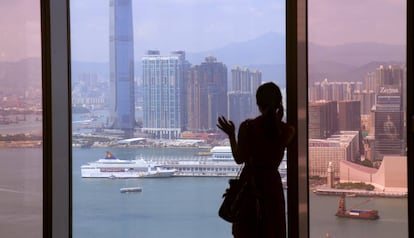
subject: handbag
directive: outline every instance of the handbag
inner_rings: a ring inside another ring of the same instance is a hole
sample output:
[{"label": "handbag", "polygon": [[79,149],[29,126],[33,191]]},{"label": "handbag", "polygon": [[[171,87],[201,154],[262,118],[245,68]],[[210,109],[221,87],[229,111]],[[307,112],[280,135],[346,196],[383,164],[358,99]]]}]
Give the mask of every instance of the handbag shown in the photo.
[{"label": "handbag", "polygon": [[242,207],[246,205],[247,186],[247,181],[242,181],[239,177],[229,180],[229,187],[225,191],[223,195],[223,200],[218,212],[219,216],[223,219],[231,223],[234,223],[240,220]]},{"label": "handbag", "polygon": [[229,180],[229,187],[225,191],[223,195],[223,200],[218,212],[218,215],[227,222],[234,223],[245,220],[253,220],[258,221],[260,214],[260,195],[257,190],[252,175],[248,174],[247,179],[240,179],[240,176]]},{"label": "handbag", "polygon": [[[260,195],[257,190],[253,174],[250,170],[249,165],[247,165],[251,163],[251,157],[248,163],[242,168],[244,176],[240,176],[240,170],[236,178],[229,179],[229,187],[225,191],[223,195],[223,200],[218,212],[219,217],[230,223],[235,223],[241,221],[241,220],[252,219],[258,220],[260,216]],[[248,130],[250,133],[250,129],[248,126]]]}]

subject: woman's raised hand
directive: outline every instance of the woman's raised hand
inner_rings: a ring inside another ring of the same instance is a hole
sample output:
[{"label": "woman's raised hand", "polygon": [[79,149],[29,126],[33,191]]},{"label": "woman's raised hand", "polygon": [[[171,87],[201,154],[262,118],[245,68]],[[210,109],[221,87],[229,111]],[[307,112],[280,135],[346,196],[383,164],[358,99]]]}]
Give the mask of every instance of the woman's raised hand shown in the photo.
[{"label": "woman's raised hand", "polygon": [[235,134],[235,128],[234,124],[231,120],[227,120],[224,116],[220,116],[218,119],[218,122],[217,127],[227,134],[229,136],[234,136]]}]

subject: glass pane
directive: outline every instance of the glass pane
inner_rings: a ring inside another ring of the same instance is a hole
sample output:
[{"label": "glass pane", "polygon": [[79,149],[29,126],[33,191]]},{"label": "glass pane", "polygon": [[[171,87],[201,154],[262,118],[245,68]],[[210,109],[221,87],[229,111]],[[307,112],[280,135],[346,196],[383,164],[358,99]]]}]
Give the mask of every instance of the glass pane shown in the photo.
[{"label": "glass pane", "polygon": [[310,237],[408,237],[407,186],[406,100],[406,1],[401,0],[357,1],[339,1],[309,0],[309,92],[308,96],[309,122],[309,179]]},{"label": "glass pane", "polygon": [[[245,118],[259,116],[255,101],[255,91],[262,82],[274,81],[285,91],[285,3],[281,0],[252,1],[152,1],[111,0],[104,2],[100,0],[70,0],[71,13],[73,156],[73,237],[178,237],[183,238],[206,237],[231,237],[231,226],[216,215],[229,178],[235,176],[240,168],[232,159],[228,140],[216,127],[218,115],[228,116],[238,126]],[[284,166],[281,171],[287,173]]]},{"label": "glass pane", "polygon": [[0,7],[0,148],[0,236],[6,238],[29,237],[42,237],[43,203],[42,196],[42,186],[43,182],[42,169],[42,91],[40,28],[40,1],[15,0],[17,1],[1,1]]}]

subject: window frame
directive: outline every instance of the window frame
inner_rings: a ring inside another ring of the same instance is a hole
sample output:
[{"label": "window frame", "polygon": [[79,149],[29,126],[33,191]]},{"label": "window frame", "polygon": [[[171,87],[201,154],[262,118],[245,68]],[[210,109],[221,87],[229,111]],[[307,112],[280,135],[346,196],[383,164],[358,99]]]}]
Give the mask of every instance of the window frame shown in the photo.
[{"label": "window frame", "polygon": [[[408,196],[407,201],[413,201],[414,197],[414,172],[412,168],[414,168],[414,152],[412,148],[414,148],[414,137],[413,139],[414,131],[414,94],[410,93],[407,93],[407,106],[406,110],[407,132],[407,172],[408,192]],[[407,0],[407,14],[406,27],[407,35],[406,50],[407,78],[407,92],[412,92],[414,88],[414,53],[413,45],[414,17],[414,1]],[[408,230],[409,237],[414,237],[414,205],[412,202],[408,202]]]},{"label": "window frame", "polygon": [[71,152],[71,102],[70,65],[69,0],[41,0],[41,33],[42,61],[42,93],[43,121],[43,237],[52,238],[67,238],[72,237],[72,228],[71,221],[72,215]]},{"label": "window frame", "polygon": [[[41,0],[42,65],[43,123],[43,237],[54,238],[72,238],[72,222],[71,143],[71,122],[70,41],[69,0]],[[297,134],[292,145],[288,149],[288,205],[288,229],[289,237],[309,237],[307,150],[307,97],[302,96],[307,94],[307,0],[288,0],[286,4],[286,57],[287,111],[288,121],[297,128]],[[407,91],[414,89],[413,68],[413,2],[407,0]],[[414,120],[414,94],[408,94],[407,103],[407,128],[408,132],[407,143],[409,148],[413,148]],[[408,201],[413,199],[414,183],[414,173],[409,168],[414,168],[413,151],[408,150]],[[409,237],[414,237],[414,203],[408,203],[408,219]]]},{"label": "window frame", "polygon": [[309,237],[308,205],[309,201],[308,194],[308,162],[307,158],[308,150],[308,137],[307,126],[308,122],[307,107],[307,96],[308,87],[307,80],[308,76],[307,63],[307,0],[300,0],[290,1],[286,1],[286,73],[287,121],[296,128],[296,136],[287,150],[288,159],[287,164],[288,171],[287,175],[288,179],[287,202],[288,218],[287,220],[289,237]]}]

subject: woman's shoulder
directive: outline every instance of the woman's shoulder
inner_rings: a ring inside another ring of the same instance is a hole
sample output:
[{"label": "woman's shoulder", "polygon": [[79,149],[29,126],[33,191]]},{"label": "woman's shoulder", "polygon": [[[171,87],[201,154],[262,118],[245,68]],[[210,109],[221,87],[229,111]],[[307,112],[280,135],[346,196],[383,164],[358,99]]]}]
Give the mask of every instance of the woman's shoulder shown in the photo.
[{"label": "woman's shoulder", "polygon": [[245,128],[250,125],[253,125],[254,124],[256,119],[252,119],[251,118],[247,119],[240,123],[240,128]]}]

